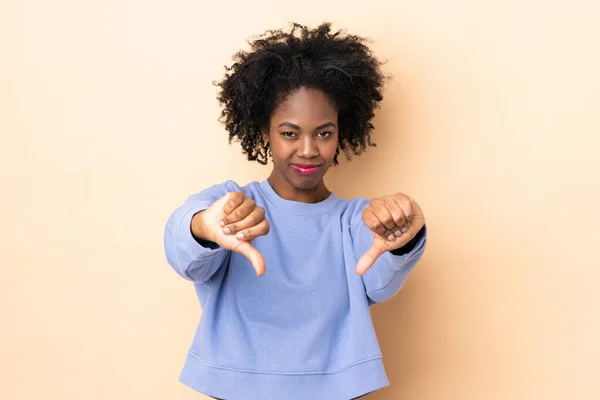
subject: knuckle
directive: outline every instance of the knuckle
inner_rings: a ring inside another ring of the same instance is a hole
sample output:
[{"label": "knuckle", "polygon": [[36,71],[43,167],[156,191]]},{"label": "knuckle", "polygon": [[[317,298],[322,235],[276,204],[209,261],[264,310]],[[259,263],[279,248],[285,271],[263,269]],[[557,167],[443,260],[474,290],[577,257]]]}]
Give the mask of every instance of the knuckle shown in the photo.
[{"label": "knuckle", "polygon": [[372,226],[372,230],[377,233],[381,235],[382,234],[388,229],[386,228],[379,223],[374,223]]},{"label": "knuckle", "polygon": [[228,204],[236,206],[239,202],[237,192],[232,192],[228,193]]},{"label": "knuckle", "polygon": [[245,196],[244,195],[242,192],[233,192],[231,199],[232,202],[234,206],[238,206],[239,205],[243,202]]},{"label": "knuckle", "polygon": [[393,197],[394,199],[401,202],[405,201],[407,196],[402,193],[397,193],[393,195]]},{"label": "knuckle", "polygon": [[251,214],[246,219],[246,224],[249,226],[253,226],[257,224],[258,220],[259,219],[255,216]]}]

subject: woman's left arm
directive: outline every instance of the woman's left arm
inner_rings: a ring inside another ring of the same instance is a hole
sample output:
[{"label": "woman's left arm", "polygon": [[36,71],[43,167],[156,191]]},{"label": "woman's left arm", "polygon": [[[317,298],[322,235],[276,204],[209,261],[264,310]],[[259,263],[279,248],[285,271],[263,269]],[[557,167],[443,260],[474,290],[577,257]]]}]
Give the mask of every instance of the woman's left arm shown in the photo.
[{"label": "woman's left arm", "polygon": [[404,284],[409,274],[421,258],[425,250],[427,239],[427,230],[422,210],[414,200],[408,196],[399,193],[394,195],[372,200],[359,207],[351,225],[354,251],[357,259],[356,272],[362,276],[366,293],[371,304],[386,301],[398,293]]}]

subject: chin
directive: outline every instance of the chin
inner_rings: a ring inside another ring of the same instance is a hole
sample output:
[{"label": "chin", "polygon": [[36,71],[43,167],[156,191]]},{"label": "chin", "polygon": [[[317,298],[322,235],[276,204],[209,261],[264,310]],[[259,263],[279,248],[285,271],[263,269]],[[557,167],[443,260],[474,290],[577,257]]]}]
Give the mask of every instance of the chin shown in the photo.
[{"label": "chin", "polygon": [[319,182],[299,182],[296,184],[294,184],[295,187],[302,190],[309,190],[313,189],[318,186]]},{"label": "chin", "polygon": [[315,176],[293,177],[288,177],[287,181],[292,184],[295,188],[303,190],[308,190],[313,189],[319,185],[323,178],[324,177],[320,176]]}]

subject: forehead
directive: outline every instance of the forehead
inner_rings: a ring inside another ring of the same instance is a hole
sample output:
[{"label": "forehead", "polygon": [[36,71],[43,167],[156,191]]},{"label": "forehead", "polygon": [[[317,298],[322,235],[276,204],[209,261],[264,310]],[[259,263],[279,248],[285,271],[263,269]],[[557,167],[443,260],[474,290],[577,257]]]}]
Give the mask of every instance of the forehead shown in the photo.
[{"label": "forehead", "polygon": [[332,101],[321,91],[314,89],[306,89],[302,88],[292,93],[280,104],[271,117],[272,120],[294,120],[298,122],[303,121],[326,121],[337,122],[338,112]]}]

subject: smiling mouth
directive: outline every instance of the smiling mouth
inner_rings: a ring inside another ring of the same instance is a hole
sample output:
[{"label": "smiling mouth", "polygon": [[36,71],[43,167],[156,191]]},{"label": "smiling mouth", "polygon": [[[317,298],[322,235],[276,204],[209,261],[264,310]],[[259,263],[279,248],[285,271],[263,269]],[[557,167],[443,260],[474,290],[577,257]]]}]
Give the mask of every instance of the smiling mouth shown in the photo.
[{"label": "smiling mouth", "polygon": [[313,164],[292,164],[293,167],[298,173],[306,175],[314,173],[320,166],[321,165]]}]

